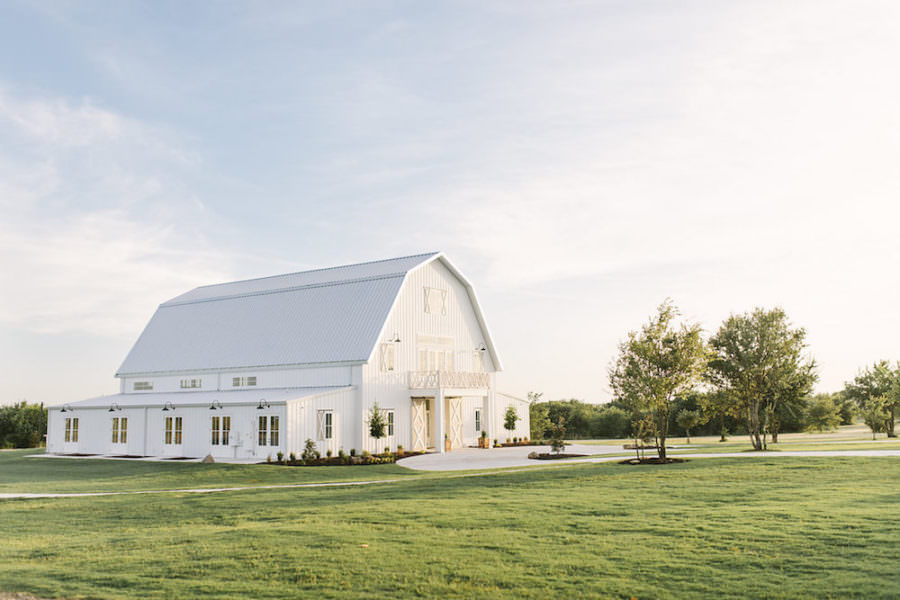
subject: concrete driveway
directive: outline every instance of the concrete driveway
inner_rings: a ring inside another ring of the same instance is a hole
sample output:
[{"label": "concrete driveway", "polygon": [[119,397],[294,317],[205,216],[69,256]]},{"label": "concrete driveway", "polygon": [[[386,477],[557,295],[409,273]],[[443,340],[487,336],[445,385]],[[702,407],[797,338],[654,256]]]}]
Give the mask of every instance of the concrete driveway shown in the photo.
[{"label": "concrete driveway", "polygon": [[[442,454],[426,454],[403,459],[397,464],[412,469],[430,471],[445,471],[513,467],[541,464],[549,464],[545,462],[526,458],[530,452],[550,452],[550,446],[522,446],[520,447],[481,449],[475,448],[465,448]],[[568,444],[564,453],[589,455],[623,452],[621,446],[607,446]]]}]

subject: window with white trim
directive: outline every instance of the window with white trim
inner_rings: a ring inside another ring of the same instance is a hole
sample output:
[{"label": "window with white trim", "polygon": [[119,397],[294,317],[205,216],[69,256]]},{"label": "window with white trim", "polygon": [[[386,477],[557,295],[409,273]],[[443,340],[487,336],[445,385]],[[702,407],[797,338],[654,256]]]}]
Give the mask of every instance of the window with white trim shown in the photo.
[{"label": "window with white trim", "polygon": [[279,439],[280,430],[279,427],[279,417],[274,415],[270,417],[270,426],[269,430],[270,438],[270,446],[278,446],[280,442]]},{"label": "window with white trim", "polygon": [[318,413],[318,431],[317,435],[319,440],[329,440],[333,438],[333,411],[329,410],[320,410]]},{"label": "window with white trim", "polygon": [[65,419],[65,430],[64,441],[67,443],[77,443],[78,439],[79,419],[76,417]]},{"label": "window with white trim", "polygon": [[267,441],[268,437],[267,433],[268,427],[268,416],[258,416],[258,445],[263,446],[267,445]]},{"label": "window with white trim", "polygon": [[447,290],[437,289],[439,288],[424,287],[424,310],[426,314],[447,315],[447,302],[448,294]]},{"label": "window with white trim", "polygon": [[482,430],[481,415],[481,409],[475,409],[475,432],[479,435]]},{"label": "window with white trim", "polygon": [[164,443],[167,445],[182,445],[182,417],[171,417],[167,416],[165,419],[165,428]]},{"label": "window with white trim", "polygon": [[483,351],[477,350],[473,354],[473,371],[477,373],[484,373],[484,355]]},{"label": "window with white trim", "polygon": [[257,376],[248,376],[246,377],[232,377],[232,387],[248,387],[257,385]]},{"label": "window with white trim", "polygon": [[229,444],[230,432],[230,416],[213,416],[211,419],[211,444],[227,446]]},{"label": "window with white trim", "polygon": [[137,381],[133,383],[133,391],[153,391],[153,383],[150,381]]},{"label": "window with white trim", "polygon": [[258,418],[258,446],[264,446],[269,445],[274,446],[278,446],[280,442],[280,438],[279,417],[275,415],[260,415]]},{"label": "window with white trim", "polygon": [[395,413],[393,409],[385,411],[386,417],[386,434],[388,438],[394,436]]},{"label": "window with white trim", "polygon": [[189,379],[180,379],[180,389],[193,389],[202,387],[202,379],[196,378],[196,379],[193,378]]},{"label": "window with white trim", "polygon": [[113,417],[112,422],[112,444],[123,444],[127,443],[127,417]]},{"label": "window with white trim", "polygon": [[395,343],[382,343],[380,349],[380,367],[382,372],[390,372],[395,370]]}]

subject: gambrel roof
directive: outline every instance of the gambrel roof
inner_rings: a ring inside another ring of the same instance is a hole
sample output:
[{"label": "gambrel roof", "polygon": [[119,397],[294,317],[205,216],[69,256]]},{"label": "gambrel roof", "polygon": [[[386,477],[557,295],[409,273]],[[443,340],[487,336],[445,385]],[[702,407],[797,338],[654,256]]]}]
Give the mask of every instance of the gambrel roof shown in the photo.
[{"label": "gambrel roof", "polygon": [[440,260],[466,287],[496,368],[500,365],[472,287],[442,253],[434,252],[412,256],[199,287],[161,304],[118,370],[117,376],[219,369],[366,362],[371,358],[391,310],[409,272],[435,260]]}]

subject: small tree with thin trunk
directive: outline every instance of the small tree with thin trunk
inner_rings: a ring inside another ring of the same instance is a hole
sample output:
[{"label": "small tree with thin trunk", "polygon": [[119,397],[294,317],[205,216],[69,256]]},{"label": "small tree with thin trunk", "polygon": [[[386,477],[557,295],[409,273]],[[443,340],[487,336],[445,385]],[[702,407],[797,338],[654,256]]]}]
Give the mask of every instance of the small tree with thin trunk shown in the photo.
[{"label": "small tree with thin trunk", "polygon": [[521,419],[513,406],[508,406],[505,413],[504,418],[504,428],[509,432],[508,435],[509,437],[514,429],[515,430],[517,421]]},{"label": "small tree with thin trunk", "polygon": [[685,409],[677,413],[676,422],[686,433],[686,442],[690,445],[690,430],[698,426],[701,421],[701,416],[700,411]]},{"label": "small tree with thin trunk", "polygon": [[876,433],[889,433],[889,422],[892,421],[892,417],[888,411],[885,400],[883,396],[875,396],[867,401],[863,406],[861,412],[864,422],[870,429],[872,433],[873,440],[876,440]]},{"label": "small tree with thin trunk", "polygon": [[679,313],[671,300],[667,299],[658,307],[657,312],[639,331],[629,332],[627,339],[619,344],[619,357],[610,369],[610,385],[617,398],[634,407],[634,415],[649,415],[653,422],[659,459],[666,462],[666,442],[673,403],[676,397],[690,392],[699,381],[706,365],[708,356],[706,346],[702,338],[700,325],[695,323],[683,323],[677,326],[674,322]]},{"label": "small tree with thin trunk", "polygon": [[369,432],[372,437],[376,439],[376,451],[377,453],[378,441],[386,436],[386,429],[387,425],[385,417],[377,402],[376,402],[371,409],[368,420]]}]

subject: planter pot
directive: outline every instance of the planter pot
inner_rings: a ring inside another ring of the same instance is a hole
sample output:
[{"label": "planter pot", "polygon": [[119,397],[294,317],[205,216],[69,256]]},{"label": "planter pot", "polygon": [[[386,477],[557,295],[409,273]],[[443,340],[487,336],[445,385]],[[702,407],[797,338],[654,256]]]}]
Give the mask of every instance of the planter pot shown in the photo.
[{"label": "planter pot", "polygon": [[451,449],[451,441],[448,439],[446,439],[445,442],[445,451],[450,451]]}]

